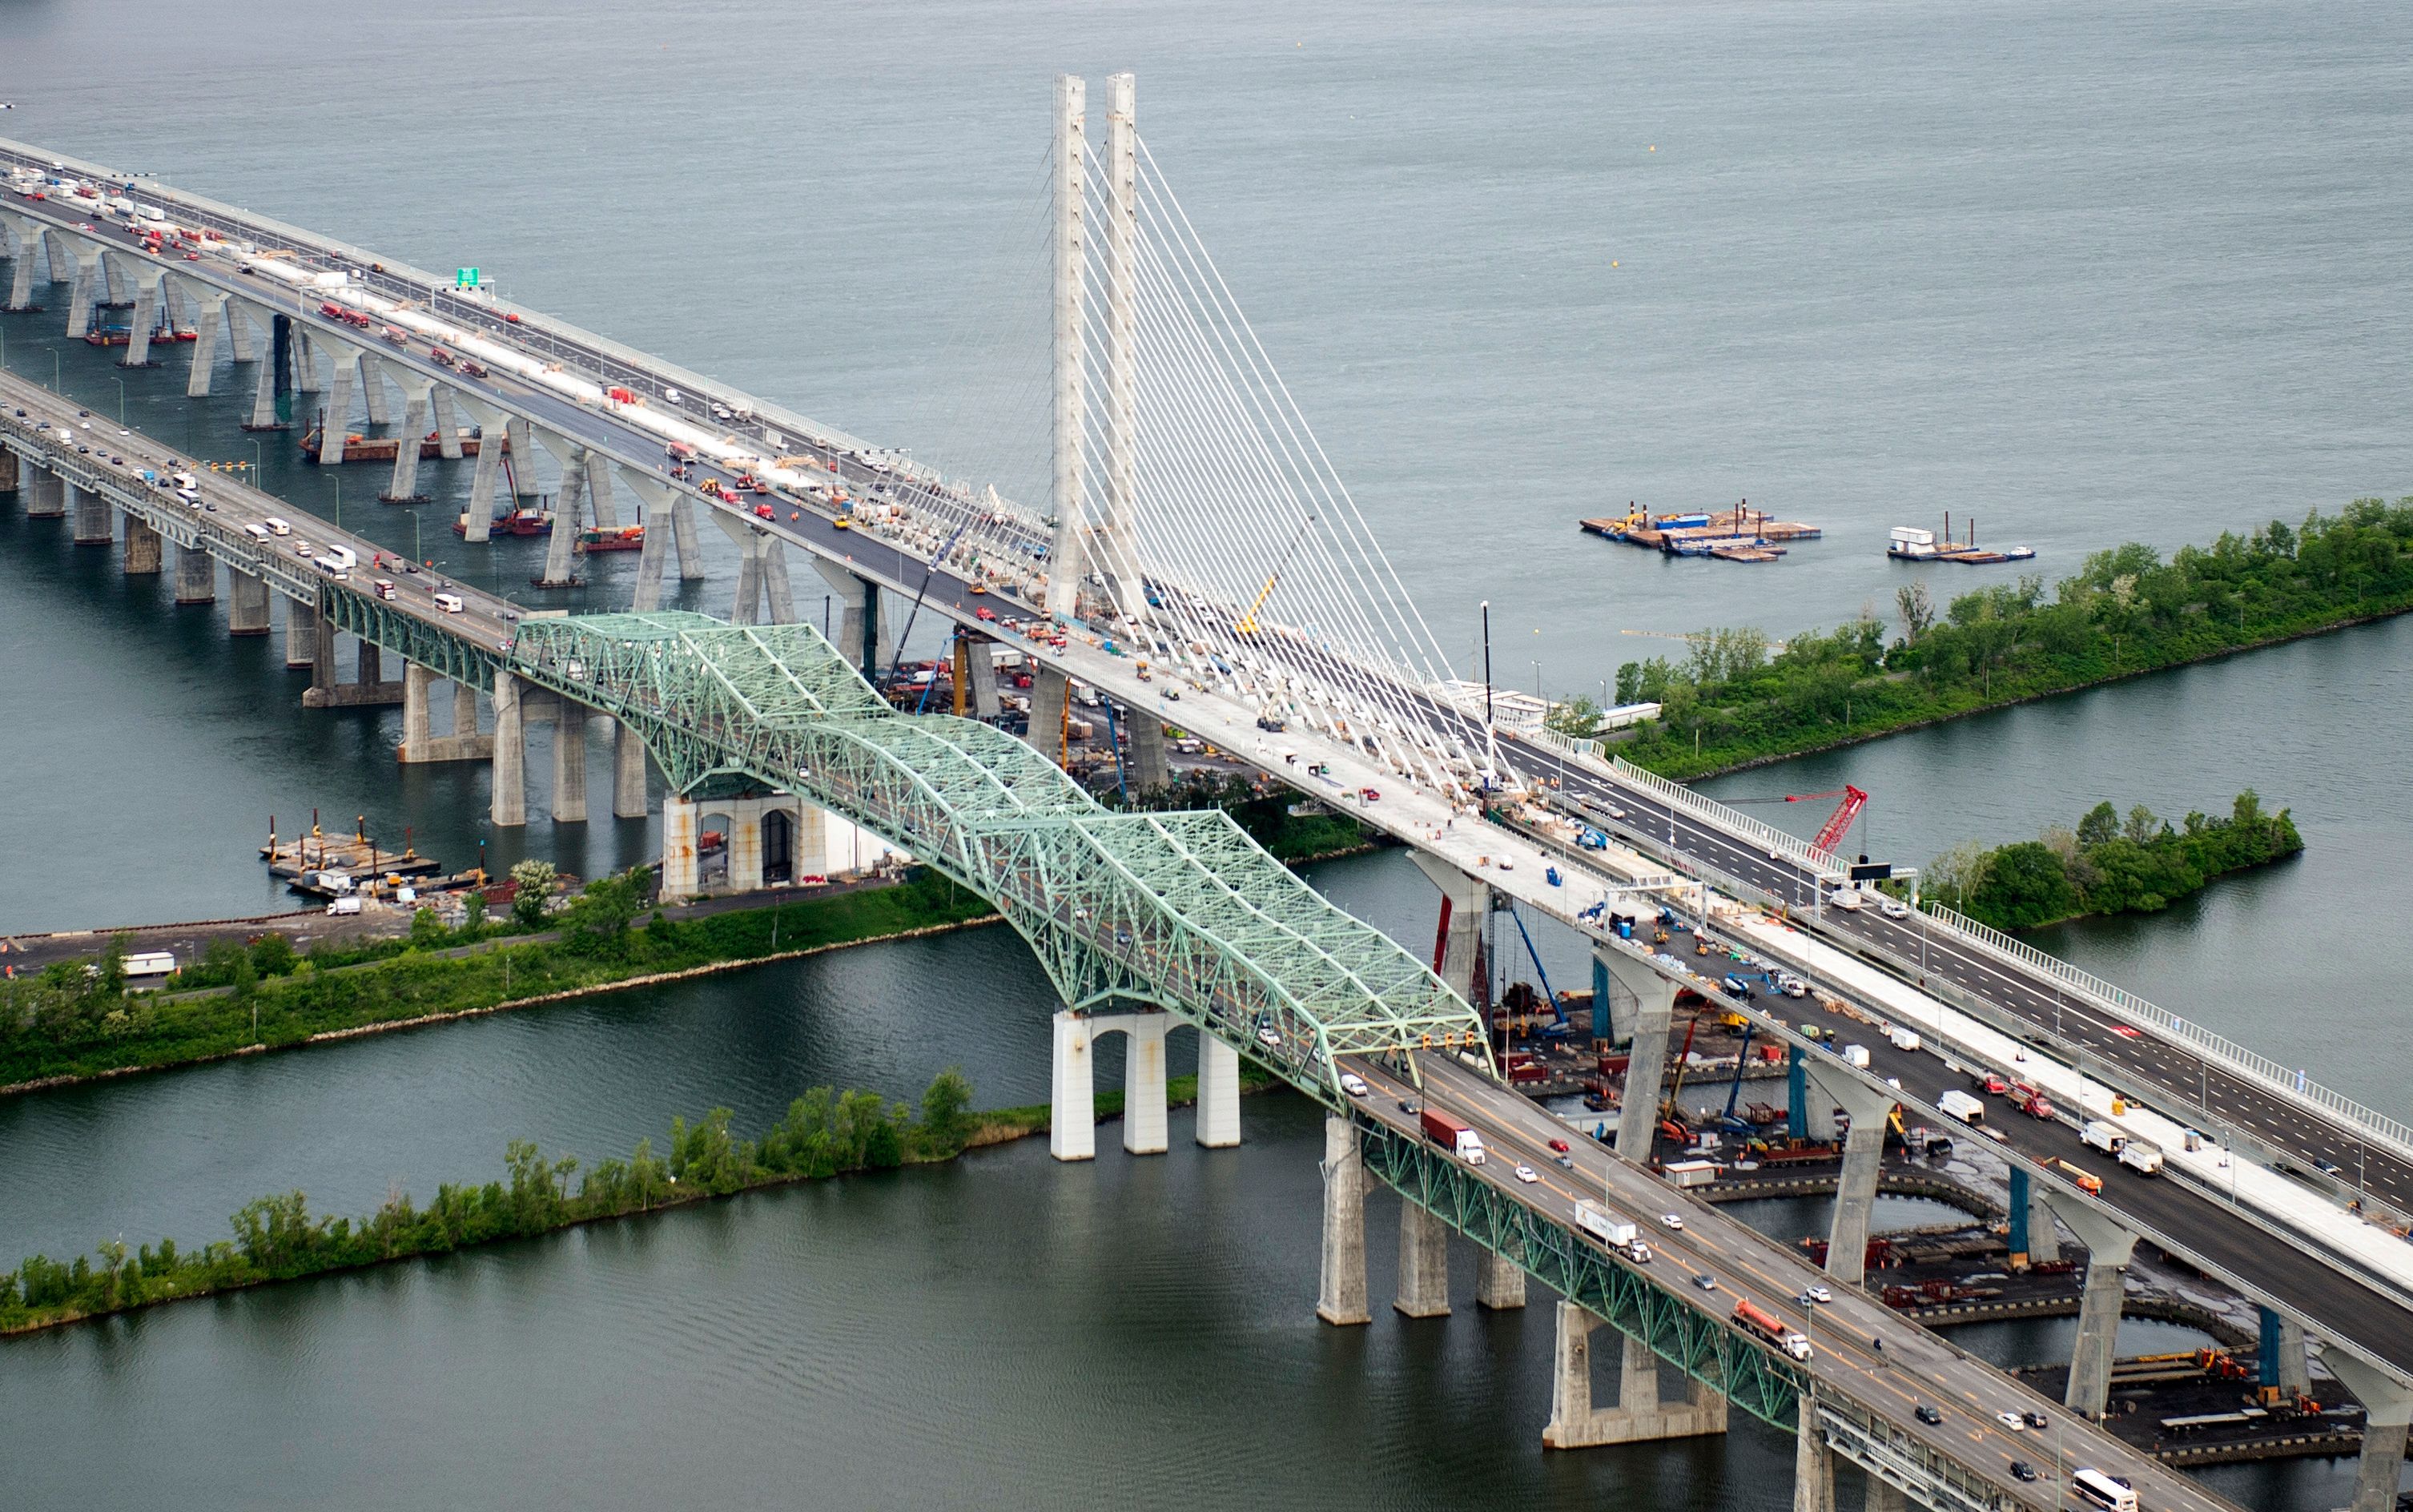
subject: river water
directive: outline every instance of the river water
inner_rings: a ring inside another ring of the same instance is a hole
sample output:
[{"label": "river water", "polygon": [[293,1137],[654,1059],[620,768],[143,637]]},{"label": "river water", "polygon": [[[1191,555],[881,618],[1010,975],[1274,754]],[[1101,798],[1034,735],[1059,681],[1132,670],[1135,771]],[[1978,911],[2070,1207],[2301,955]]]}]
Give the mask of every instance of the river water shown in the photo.
[{"label": "river water", "polygon": [[[1472,658],[1475,600],[1493,601],[1497,678],[1580,692],[1660,645],[1617,633],[1751,621],[1780,634],[1887,605],[1908,573],[1876,556],[1887,526],[1976,513],[1983,541],[2034,544],[2048,575],[2128,536],[2165,546],[2413,484],[2413,19],[2385,5],[1604,6],[780,7],[425,4],[268,14],[222,0],[93,7],[31,0],[0,10],[7,134],[141,170],[436,267],[477,262],[516,297],[1026,495],[1039,465],[1037,258],[1048,74],[1138,69],[1144,132],[1453,658]],[[940,1171],[838,1182],[387,1272],[166,1311],[0,1349],[10,1416],[0,1476],[23,1504],[416,1502],[1058,1505],[1783,1506],[1790,1447],[1751,1426],[1712,1443],[1546,1455],[1548,1311],[1336,1331],[1313,1324],[1316,1127],[1300,1104],[1253,1100],[1242,1149],[1127,1160],[1060,1168],[1028,1143]],[[836,955],[697,985],[0,1104],[0,1254],[170,1234],[203,1240],[248,1196],[299,1186],[337,1211],[494,1171],[510,1137],[597,1159],[717,1103],[755,1127],[816,1081],[913,1094],[940,1065],[965,1064],[987,1104],[1044,1097],[1046,986],[1013,937],[996,929]],[[2309,853],[2149,919],[2067,927],[2057,949],[2403,1117],[2413,1078],[2381,910],[2413,887],[2391,756],[2405,742],[2413,625],[2368,628],[1723,780],[1731,796],[1869,787],[1866,850],[1915,864],[1961,838],[2015,838],[2107,798],[2175,815],[2251,787],[2296,812]],[[588,875],[649,854],[645,822],[488,831],[482,771],[393,766],[394,711],[303,713],[274,639],[243,642],[46,522],[0,517],[0,929],[251,912],[274,902],[248,848],[317,808],[459,863],[540,853]],[[1577,515],[1744,497],[1829,530],[1773,569],[1666,562],[1576,536]],[[435,465],[421,518],[372,504],[373,469],[352,469],[344,522],[496,587],[526,582],[530,542],[466,553],[445,530],[466,473]],[[188,407],[177,367],[126,376],[126,419],[215,460],[251,458],[233,393]],[[1413,943],[1430,937],[1429,893],[1394,856],[1319,868],[1336,897]],[[2318,1508],[2344,1501],[2344,1466],[2304,1465],[2215,1475],[2246,1505]],[[51,378],[56,314],[0,318],[12,370]],[[334,484],[267,443],[263,481],[310,509],[333,510]],[[113,416],[116,371],[81,347],[55,357],[68,392]],[[1963,1337],[2006,1360],[2065,1348],[2050,1327]],[[1377,1297],[1389,1286],[1385,1205],[1371,1248]],[[537,734],[529,811],[542,813],[546,750]],[[1552,972],[1580,971],[1564,939],[1543,939]],[[1937,567],[1939,593],[1985,578]]]}]

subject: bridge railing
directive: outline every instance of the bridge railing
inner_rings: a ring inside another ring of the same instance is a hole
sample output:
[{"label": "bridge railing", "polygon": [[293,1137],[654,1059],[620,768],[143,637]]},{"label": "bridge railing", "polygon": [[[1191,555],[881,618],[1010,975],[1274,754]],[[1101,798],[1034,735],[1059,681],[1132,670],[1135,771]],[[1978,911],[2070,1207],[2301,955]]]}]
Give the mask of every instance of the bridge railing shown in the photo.
[{"label": "bridge railing", "polygon": [[2287,1066],[2158,1006],[2095,974],[1945,906],[1923,901],[1922,908],[1932,918],[1993,952],[2043,973],[2123,1015],[2195,1047],[2206,1058],[2285,1095],[2310,1101],[2351,1125],[2413,1153],[2413,1127],[2311,1079],[2302,1068]]},{"label": "bridge railing", "polygon": [[[2384,1114],[2311,1078],[2302,1067],[2289,1067],[2158,1006],[2083,969],[1941,905],[1922,899],[1922,910],[1932,921],[1981,947],[2046,976],[2100,1006],[2183,1044],[2243,1078],[2320,1108],[2349,1129],[2413,1155],[2413,1125]],[[1597,741],[1578,740],[1545,729],[1519,737],[1564,756],[1606,768],[1617,778],[1723,829],[1739,834],[1821,870],[1833,870],[1837,859],[1778,829],[1605,751]]]}]

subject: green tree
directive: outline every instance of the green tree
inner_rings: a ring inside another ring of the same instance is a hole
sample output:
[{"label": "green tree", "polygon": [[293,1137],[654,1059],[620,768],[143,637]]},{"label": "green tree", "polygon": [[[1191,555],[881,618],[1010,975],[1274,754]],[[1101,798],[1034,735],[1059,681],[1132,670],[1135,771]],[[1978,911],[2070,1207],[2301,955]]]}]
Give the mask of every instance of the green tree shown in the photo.
[{"label": "green tree", "polygon": [[2029,841],[2003,847],[1993,852],[1982,884],[1970,896],[1970,915],[2003,929],[2027,928],[2068,916],[2079,909],[2080,899],[2059,855],[2042,842]]},{"label": "green tree", "polygon": [[2140,846],[2149,845],[2169,827],[2144,805],[2132,807],[2123,830],[2123,836],[2132,843]]},{"label": "green tree", "polygon": [[972,1095],[971,1085],[959,1067],[951,1066],[939,1073],[922,1095],[922,1120],[926,1135],[937,1149],[947,1153],[961,1149],[971,1131],[968,1114]]},{"label": "green tree", "polygon": [[2117,837],[2119,833],[2119,819],[2115,807],[2108,800],[2098,804],[2081,818],[2077,827],[2076,834],[2079,844],[2087,849],[2097,847]]},{"label": "green tree", "polygon": [[1552,731],[1577,738],[1590,738],[1597,733],[1602,714],[1598,705],[1587,696],[1579,694],[1552,706],[1544,723]]},{"label": "green tree", "polygon": [[469,888],[464,896],[464,922],[461,927],[464,934],[474,938],[482,928],[486,918],[487,903],[483,891],[478,888]]},{"label": "green tree", "polygon": [[414,911],[409,930],[409,943],[413,948],[426,950],[439,948],[447,941],[450,932],[434,908],[430,906],[422,906]]},{"label": "green tree", "polygon": [[510,877],[516,888],[511,907],[514,919],[524,927],[533,929],[540,926],[558,875],[555,867],[548,862],[527,858],[511,867]]}]

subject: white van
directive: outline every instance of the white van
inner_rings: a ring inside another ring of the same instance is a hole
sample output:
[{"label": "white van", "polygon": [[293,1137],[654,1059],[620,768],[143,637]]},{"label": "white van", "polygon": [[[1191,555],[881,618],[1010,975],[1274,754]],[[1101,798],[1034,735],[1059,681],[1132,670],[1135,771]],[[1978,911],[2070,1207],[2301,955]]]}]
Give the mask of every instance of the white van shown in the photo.
[{"label": "white van", "polygon": [[357,565],[357,554],[349,548],[339,545],[329,545],[321,549],[319,559],[323,562],[332,561],[340,569],[348,571]]},{"label": "white van", "polygon": [[292,527],[289,522],[277,517],[268,517],[262,522],[269,533],[278,537],[285,537],[291,535]]},{"label": "white van", "polygon": [[1831,906],[1847,911],[1858,911],[1865,905],[1862,893],[1858,888],[1840,888],[1828,895],[1828,901]]},{"label": "white van", "polygon": [[447,592],[437,592],[433,595],[433,601],[437,609],[447,614],[459,614],[465,611],[464,601],[459,595]]}]

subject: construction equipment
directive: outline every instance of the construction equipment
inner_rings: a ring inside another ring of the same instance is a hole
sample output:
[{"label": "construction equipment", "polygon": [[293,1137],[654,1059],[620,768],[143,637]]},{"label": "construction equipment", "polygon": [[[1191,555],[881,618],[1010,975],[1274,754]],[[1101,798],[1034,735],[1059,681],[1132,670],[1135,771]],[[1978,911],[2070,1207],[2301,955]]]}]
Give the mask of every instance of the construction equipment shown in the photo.
[{"label": "construction equipment", "polygon": [[1236,632],[1243,635],[1255,634],[1259,629],[1256,616],[1270,598],[1290,560],[1307,531],[1314,523],[1315,517],[1310,514],[1301,521],[1263,588],[1235,627]]},{"label": "construction equipment", "polygon": [[1810,843],[1813,849],[1837,855],[1836,847],[1858,818],[1872,795],[1853,785],[1847,784],[1843,789],[1803,794],[1789,794],[1756,797],[1729,797],[1719,800],[1729,805],[1814,802],[1828,799],[1842,800],[1833,813],[1820,828]]}]

